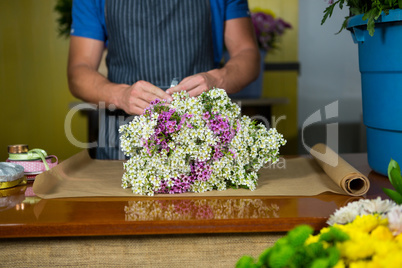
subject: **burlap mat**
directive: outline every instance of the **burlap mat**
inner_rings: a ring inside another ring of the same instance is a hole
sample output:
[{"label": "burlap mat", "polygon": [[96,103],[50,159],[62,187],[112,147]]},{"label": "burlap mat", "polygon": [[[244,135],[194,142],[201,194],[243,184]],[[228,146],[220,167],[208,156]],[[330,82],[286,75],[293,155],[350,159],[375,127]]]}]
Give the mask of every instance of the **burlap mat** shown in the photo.
[{"label": "burlap mat", "polygon": [[[181,197],[190,197],[238,196],[312,196],[327,192],[355,196],[365,195],[369,188],[369,180],[341,158],[334,152],[323,144],[317,144],[312,150],[313,159],[300,157],[289,159],[284,159],[275,165],[268,165],[260,170],[257,190],[253,191],[242,189],[229,189],[225,191],[213,191],[202,193],[188,193],[180,194]],[[90,158],[86,150],[70,158],[48,171],[36,177],[33,187],[35,194],[42,198],[94,197],[122,197],[139,196],[132,193],[130,189],[121,189],[121,179],[124,172],[122,161],[96,160]],[[162,197],[177,197],[177,195],[158,194]]]},{"label": "burlap mat", "polygon": [[257,257],[268,247],[272,246],[284,233],[246,233],[244,234],[210,234],[176,235],[136,236],[104,237],[52,238],[4,239],[0,242],[0,256],[1,262],[0,267],[73,267],[176,267],[220,267],[234,267],[239,258],[244,255]]}]

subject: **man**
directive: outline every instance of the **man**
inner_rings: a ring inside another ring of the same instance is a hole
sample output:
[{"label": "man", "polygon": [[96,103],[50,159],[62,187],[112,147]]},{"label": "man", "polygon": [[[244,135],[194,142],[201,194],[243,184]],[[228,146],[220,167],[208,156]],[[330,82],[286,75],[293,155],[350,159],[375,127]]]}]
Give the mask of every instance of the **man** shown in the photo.
[{"label": "man", "polygon": [[[171,101],[173,92],[185,90],[192,96],[197,96],[214,87],[224,88],[229,94],[238,92],[257,77],[259,72],[259,54],[246,0],[171,0],[167,1],[157,0],[73,0],[73,16],[68,67],[68,77],[70,89],[73,95],[85,101],[97,104],[102,103],[109,109],[100,121],[100,129],[97,152],[97,158],[106,159],[117,159],[122,157],[118,147],[118,136],[116,132],[122,120],[115,120],[120,115],[138,115],[156,98]],[[107,60],[108,78],[104,77],[97,71],[105,45],[108,50]],[[223,68],[218,68],[222,54],[224,44],[231,57]],[[181,81],[176,87],[168,88],[173,77],[180,77]]]}]

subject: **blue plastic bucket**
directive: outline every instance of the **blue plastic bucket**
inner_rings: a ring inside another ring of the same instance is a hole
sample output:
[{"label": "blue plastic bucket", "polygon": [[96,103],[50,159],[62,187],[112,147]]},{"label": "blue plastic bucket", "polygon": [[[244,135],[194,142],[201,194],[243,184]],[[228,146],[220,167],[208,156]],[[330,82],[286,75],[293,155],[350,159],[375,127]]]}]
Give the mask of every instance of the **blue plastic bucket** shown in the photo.
[{"label": "blue plastic bucket", "polygon": [[382,14],[376,22],[374,36],[369,35],[366,25],[367,21],[362,20],[362,15],[352,17],[348,22],[348,29],[351,31],[354,42],[358,44],[359,58],[359,67],[361,74],[362,88],[363,120],[366,127],[368,161],[371,168],[375,171],[387,176],[387,170],[390,159],[394,159],[402,165],[402,10],[396,10],[390,10],[388,15]]}]

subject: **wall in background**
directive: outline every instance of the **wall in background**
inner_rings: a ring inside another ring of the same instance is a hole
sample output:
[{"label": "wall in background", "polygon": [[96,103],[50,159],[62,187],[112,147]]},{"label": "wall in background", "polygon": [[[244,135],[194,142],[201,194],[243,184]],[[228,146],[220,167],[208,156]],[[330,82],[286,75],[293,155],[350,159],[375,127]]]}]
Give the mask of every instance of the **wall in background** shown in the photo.
[{"label": "wall in background", "polygon": [[[68,40],[57,36],[56,15],[53,10],[56,1],[50,0],[35,1],[27,0],[16,0],[12,1],[0,1],[0,120],[1,124],[0,139],[0,161],[7,159],[7,144],[26,143],[32,148],[41,148],[64,159],[81,150],[68,141],[64,132],[64,120],[69,108],[70,103],[76,101],[68,91],[66,71],[68,48]],[[290,145],[297,144],[297,126],[301,126],[308,116],[334,101],[339,100],[339,122],[343,124],[358,124],[361,120],[360,74],[358,70],[357,55],[357,47],[352,41],[348,31],[335,35],[348,11],[336,11],[333,16],[324,26],[320,25],[323,11],[328,4],[323,0],[249,0],[250,8],[259,7],[271,9],[275,14],[290,22],[295,27],[283,36],[281,50],[267,55],[266,62],[301,62],[301,73],[293,72],[266,72],[264,82],[264,96],[273,97],[289,97],[290,104],[274,107],[274,116],[287,115],[287,120],[279,122],[278,130],[285,133]],[[72,131],[78,140],[85,141],[87,136],[86,118],[77,113],[73,119]],[[355,137],[348,137],[352,144],[359,139]]]},{"label": "wall in background", "polygon": [[[287,145],[281,149],[281,153],[286,154],[296,154],[298,150],[298,119],[297,115],[298,109],[298,91],[297,87],[298,71],[269,71],[264,73],[264,86],[263,97],[285,97],[289,100],[288,104],[276,105],[272,106],[272,115],[277,119],[284,116],[287,118],[279,121],[276,126],[279,132],[282,133],[287,140]],[[256,7],[272,10],[276,16],[281,18],[290,23],[293,28],[285,32],[280,41],[280,49],[273,51],[266,56],[266,62],[271,63],[298,63],[298,35],[299,27],[298,23],[299,9],[299,5],[298,0],[249,0],[249,6],[251,10]]]},{"label": "wall in background", "polygon": [[[74,146],[68,141],[64,132],[64,121],[69,108],[69,104],[75,100],[70,94],[67,84],[66,71],[68,51],[68,39],[57,37],[57,26],[55,21],[57,16],[53,10],[56,1],[52,0],[33,1],[29,0],[15,0],[11,1],[0,1],[0,120],[1,124],[0,139],[0,161],[4,161],[7,157],[7,145],[25,143],[31,148],[43,148],[50,154],[56,154],[60,159],[65,159],[82,150]],[[85,141],[87,137],[86,119],[82,115],[77,113],[73,118],[72,130],[76,138],[81,141]]]},{"label": "wall in background", "polygon": [[269,9],[274,13],[276,17],[284,18],[283,19],[291,24],[293,28],[287,31],[281,38],[281,42],[280,49],[268,54],[266,60],[268,62],[287,62],[294,61],[298,59],[298,32],[299,30],[298,23],[299,5],[298,0],[285,0],[287,1],[279,0],[248,0],[250,10],[257,8]]},{"label": "wall in background", "polygon": [[[361,127],[361,117],[362,113],[361,100],[361,89],[360,74],[358,66],[358,47],[353,42],[349,31],[345,30],[336,35],[340,29],[344,19],[348,14],[347,8],[341,11],[336,9],[333,15],[323,26],[321,23],[323,12],[328,5],[328,1],[322,0],[299,0],[299,58],[301,65],[301,71],[298,82],[298,98],[299,102],[298,115],[298,124],[300,129],[308,117],[318,110],[323,110],[326,105],[338,100],[338,108],[339,116],[331,121],[339,123],[341,142],[340,152],[361,151],[361,141],[364,137],[364,131]],[[325,142],[325,121],[311,126],[306,130],[310,144],[318,141]],[[323,111],[320,115],[325,116]]]}]

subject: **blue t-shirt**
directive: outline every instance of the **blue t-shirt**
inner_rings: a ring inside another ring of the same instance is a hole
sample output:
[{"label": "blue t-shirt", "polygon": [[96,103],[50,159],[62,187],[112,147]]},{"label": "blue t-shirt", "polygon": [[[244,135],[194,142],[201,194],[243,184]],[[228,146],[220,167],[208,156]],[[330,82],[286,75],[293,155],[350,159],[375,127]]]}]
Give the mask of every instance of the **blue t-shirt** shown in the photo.
[{"label": "blue t-shirt", "polygon": [[[73,20],[71,28],[71,35],[94,39],[106,42],[107,40],[107,34],[104,9],[105,4],[105,0],[74,0],[73,3],[72,16]],[[224,39],[223,33],[224,29],[224,21],[237,18],[245,17],[249,17],[249,12],[247,0],[210,0],[210,4],[212,21],[212,35],[214,58],[215,65],[218,66],[222,58]]]}]

